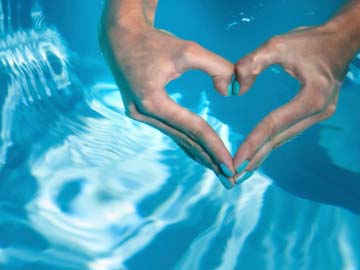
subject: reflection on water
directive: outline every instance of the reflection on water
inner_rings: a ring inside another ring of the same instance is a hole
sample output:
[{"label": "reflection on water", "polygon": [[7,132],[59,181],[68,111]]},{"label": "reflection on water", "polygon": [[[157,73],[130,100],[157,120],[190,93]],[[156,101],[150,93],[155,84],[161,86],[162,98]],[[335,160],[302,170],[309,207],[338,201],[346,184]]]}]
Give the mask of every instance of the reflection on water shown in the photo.
[{"label": "reflection on water", "polygon": [[[228,212],[240,211],[242,216],[246,213],[235,209],[235,203],[227,201],[231,198],[222,197],[227,194],[219,185],[213,175],[186,158],[169,139],[151,128],[132,121],[124,116],[120,95],[113,85],[100,84],[93,87],[93,97],[87,100],[90,107],[103,117],[84,119],[84,130],[76,136],[69,136],[63,144],[52,148],[32,163],[31,171],[39,186],[39,193],[26,207],[29,213],[29,219],[33,226],[50,241],[59,245],[70,246],[83,253],[95,258],[90,261],[84,260],[90,269],[126,269],[125,262],[137,255],[152,242],[157,242],[156,238],[170,227],[185,221],[195,225],[202,220],[191,221],[191,212],[194,208],[207,206],[212,200],[215,208],[207,210],[209,215],[218,220],[206,230],[219,230]],[[261,198],[258,193],[262,194],[269,184],[268,180],[259,177],[258,185],[246,187],[249,191],[239,201],[239,207],[243,208],[251,196],[258,201],[248,215],[256,220],[256,208],[260,208]],[[200,253],[196,246],[206,244],[207,240],[200,238],[193,243],[189,242],[196,249],[183,257],[183,263],[192,265],[199,259]],[[214,119],[210,119],[225,139],[229,130]],[[215,232],[209,232],[207,238]]]},{"label": "reflection on water", "polygon": [[[222,188],[213,174],[186,157],[171,140],[152,128],[126,118],[119,92],[111,82],[99,82],[88,89],[83,86],[70,66],[67,51],[56,31],[44,28],[4,35],[1,41],[1,117],[0,226],[0,269],[70,270],[81,269],[101,270],[138,269],[262,269],[355,269],[359,268],[360,218],[346,210],[297,198],[276,187],[263,172],[259,172],[241,186],[230,192]],[[198,111],[216,130],[230,149],[234,134],[226,125],[210,115],[207,97],[203,94]],[[172,98],[181,101],[181,95],[175,94]]]}]

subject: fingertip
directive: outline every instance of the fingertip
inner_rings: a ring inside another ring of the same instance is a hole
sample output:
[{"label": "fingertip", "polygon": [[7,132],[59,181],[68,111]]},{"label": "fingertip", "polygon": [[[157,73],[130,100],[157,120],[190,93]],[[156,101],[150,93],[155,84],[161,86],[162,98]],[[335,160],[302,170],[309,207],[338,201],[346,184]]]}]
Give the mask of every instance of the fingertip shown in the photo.
[{"label": "fingertip", "polygon": [[219,176],[218,174],[218,177],[223,186],[228,190],[232,189],[235,186],[234,183],[232,183],[229,179],[224,176],[220,174]]},{"label": "fingertip", "polygon": [[239,185],[244,182],[248,179],[251,178],[255,171],[255,167],[254,169],[251,161],[247,159],[239,164],[236,168],[236,176],[234,176],[234,179],[235,185]]},{"label": "fingertip", "polygon": [[231,97],[233,94],[233,81],[232,77],[226,78],[214,77],[213,81],[215,89],[223,96],[227,97]]},{"label": "fingertip", "polygon": [[[251,88],[255,81],[258,75],[259,75],[262,70],[258,71],[255,69],[254,64],[253,58],[250,54],[249,56],[245,56],[245,58],[239,60],[235,65],[235,77],[236,77],[234,81],[234,90],[235,92],[235,87],[238,87],[237,94],[237,95],[241,95],[244,94]],[[236,85],[235,81],[239,84],[240,85]]]},{"label": "fingertip", "polygon": [[235,182],[236,182],[236,185],[240,185],[241,184],[247,180],[252,177],[255,171],[253,170],[251,171],[247,171],[238,176],[238,177]]},{"label": "fingertip", "polygon": [[[190,50],[196,53],[191,53],[186,64],[188,69],[197,69],[201,70],[211,76],[213,80],[214,87],[221,95],[226,96],[232,96],[232,83],[235,69],[234,64],[222,57],[204,48],[197,45],[195,50]],[[190,46],[192,48],[195,46]]]},{"label": "fingertip", "polygon": [[240,92],[241,87],[239,82],[235,79],[234,79],[232,83],[232,93],[234,96],[238,96]]},{"label": "fingertip", "polygon": [[231,78],[231,80],[228,86],[228,96],[235,96],[238,94],[236,94],[240,88],[240,84],[236,81],[236,77],[234,73]]},{"label": "fingertip", "polygon": [[219,165],[221,166],[220,167],[222,171],[227,177],[231,177],[234,176],[235,173],[233,171],[230,167],[223,163]]},{"label": "fingertip", "polygon": [[253,85],[256,79],[257,75],[252,74],[244,71],[240,73],[241,72],[237,71],[236,74],[235,78],[233,82],[234,95],[242,95],[248,92]]},{"label": "fingertip", "polygon": [[250,168],[250,164],[252,160],[253,154],[253,150],[247,146],[246,141],[238,150],[234,158],[234,167],[235,169],[237,174],[241,173],[246,170],[249,170]]},{"label": "fingertip", "polygon": [[227,96],[231,96],[233,92],[233,87],[232,82],[230,82],[227,88]]},{"label": "fingertip", "polygon": [[239,173],[240,173],[246,169],[250,162],[249,160],[246,160],[241,163],[240,164],[240,165],[236,167],[236,172]]}]

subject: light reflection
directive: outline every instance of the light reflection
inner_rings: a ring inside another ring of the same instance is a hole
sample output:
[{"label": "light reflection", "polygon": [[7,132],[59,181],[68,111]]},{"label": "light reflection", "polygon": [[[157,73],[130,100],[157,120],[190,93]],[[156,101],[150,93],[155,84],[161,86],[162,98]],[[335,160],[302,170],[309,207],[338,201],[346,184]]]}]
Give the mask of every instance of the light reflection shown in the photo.
[{"label": "light reflection", "polygon": [[[1,160],[9,178],[14,178],[13,189],[22,188],[26,177],[33,178],[35,189],[23,206],[16,201],[5,201],[4,205],[16,206],[25,210],[25,217],[18,217],[1,205],[0,225],[13,227],[22,223],[47,244],[37,250],[31,245],[15,245],[17,234],[13,235],[9,245],[0,249],[0,262],[6,264],[12,260],[25,264],[39,262],[66,269],[131,269],[128,262],[141,254],[148,259],[160,255],[171,257],[173,250],[166,246],[166,236],[173,237],[182,250],[175,263],[177,269],[201,269],[205,265],[212,265],[214,269],[243,269],[249,254],[264,261],[251,269],[278,269],[300,261],[300,265],[306,269],[316,259],[326,264],[326,254],[336,254],[343,259],[343,265],[357,267],[357,229],[360,221],[353,215],[342,210],[333,215],[334,209],[291,197],[283,191],[273,186],[271,180],[261,171],[255,173],[251,179],[230,192],[223,189],[214,175],[186,157],[171,140],[152,128],[125,118],[121,97],[113,82],[99,82],[87,91],[74,83],[76,75],[70,69],[66,49],[56,31],[42,28],[41,32],[32,31],[10,34],[0,41],[0,60],[9,75],[2,112],[1,139]],[[231,128],[211,116],[209,101],[204,92],[199,103],[199,113],[218,133],[232,152]],[[331,227],[335,222],[339,227],[339,234],[329,234],[340,244],[332,250],[323,249],[328,253],[313,257],[307,255],[317,246],[326,246],[330,238],[320,233],[326,229],[331,232],[338,232]],[[9,165],[8,159],[14,145],[19,145],[24,159]],[[281,229],[296,219],[297,224],[287,231]],[[71,94],[68,99],[60,95],[66,91]],[[27,127],[18,127],[20,122],[30,123]],[[177,94],[171,97],[180,102],[181,95]],[[212,256],[218,259],[216,263],[211,262]],[[48,57],[52,53],[51,60],[58,64],[53,65]]]}]

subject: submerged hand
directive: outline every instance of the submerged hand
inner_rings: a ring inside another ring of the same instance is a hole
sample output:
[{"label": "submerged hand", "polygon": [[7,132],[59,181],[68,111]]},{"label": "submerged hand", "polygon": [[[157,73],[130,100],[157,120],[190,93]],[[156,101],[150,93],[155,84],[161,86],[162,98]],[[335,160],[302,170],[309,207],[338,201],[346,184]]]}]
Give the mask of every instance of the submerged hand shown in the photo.
[{"label": "submerged hand", "polygon": [[238,182],[245,181],[267,156],[271,151],[312,125],[333,115],[337,104],[340,86],[346,74],[348,66],[358,47],[353,44],[354,39],[348,35],[337,25],[330,24],[314,28],[300,28],[287,34],[273,38],[257,50],[240,60],[236,65],[236,77],[241,85],[240,94],[246,93],[252,85],[255,79],[264,69],[273,64],[279,64],[291,75],[300,81],[302,86],[297,96],[289,103],[273,111],[258,124],[238,150],[234,159],[235,168],[238,168]]},{"label": "submerged hand", "polygon": [[134,25],[131,29],[123,29],[115,23],[104,22],[100,38],[100,46],[116,80],[121,92],[127,115],[132,118],[150,125],[156,128],[171,137],[190,157],[211,169],[219,176],[225,186],[229,188],[234,184],[231,177],[235,171],[233,167],[233,160],[222,141],[211,127],[200,117],[181,107],[168,96],[165,90],[166,84],[175,79],[189,69],[199,69],[210,75],[218,92],[225,96],[235,68],[231,63],[195,43],[182,40],[162,31],[156,29],[149,25],[141,25],[137,29]]}]

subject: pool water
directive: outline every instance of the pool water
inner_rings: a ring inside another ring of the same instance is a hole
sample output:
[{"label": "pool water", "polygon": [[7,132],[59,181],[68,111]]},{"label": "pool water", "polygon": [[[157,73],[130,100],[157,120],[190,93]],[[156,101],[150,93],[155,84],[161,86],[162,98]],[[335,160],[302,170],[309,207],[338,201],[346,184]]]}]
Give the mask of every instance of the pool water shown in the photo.
[{"label": "pool water", "polygon": [[[152,128],[126,118],[120,94],[97,48],[96,31],[102,4],[100,0],[54,0],[50,1],[27,1],[34,5],[22,25],[4,23],[4,8],[0,8],[0,106],[1,110],[0,133],[0,270],[173,270],[237,270],[241,269],[262,270],[360,270],[360,106],[360,70],[359,59],[354,60],[342,89],[337,112],[334,117],[314,127],[272,154],[250,180],[230,191],[225,190],[213,174],[191,160],[168,138]],[[330,17],[344,1],[236,0],[210,1],[202,0],[160,1],[156,19],[157,27],[165,29],[184,39],[193,40],[234,62],[275,34],[281,34],[301,25],[316,25]],[[223,98],[212,89],[211,80],[199,72],[189,72],[168,86],[167,90],[173,99],[205,118],[233,152],[260,119],[273,109],[289,100],[299,87],[298,83],[276,66],[262,74],[251,91],[243,97]]]}]

